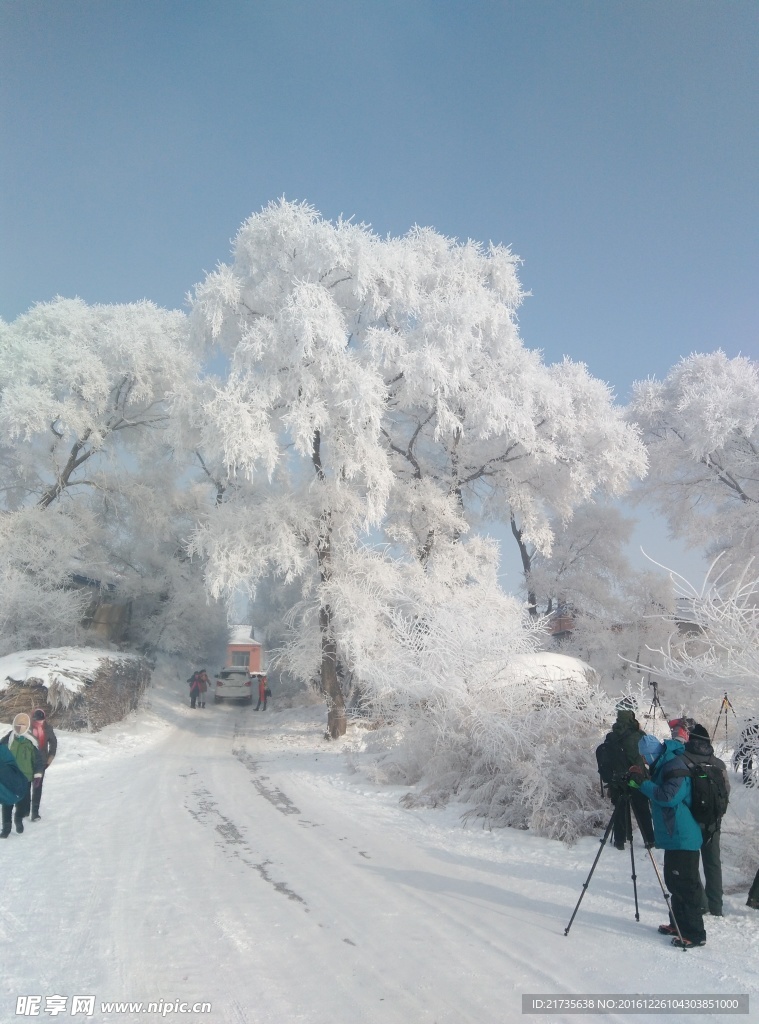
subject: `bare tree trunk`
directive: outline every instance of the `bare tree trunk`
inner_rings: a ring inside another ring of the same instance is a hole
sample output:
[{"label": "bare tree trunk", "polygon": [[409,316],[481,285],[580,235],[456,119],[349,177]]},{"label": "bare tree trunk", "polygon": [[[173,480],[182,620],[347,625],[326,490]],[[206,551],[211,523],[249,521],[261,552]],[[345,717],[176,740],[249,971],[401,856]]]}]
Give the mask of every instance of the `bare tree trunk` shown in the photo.
[{"label": "bare tree trunk", "polygon": [[[328,709],[328,733],[335,740],[345,734],[347,726],[344,697],[337,674],[337,646],[333,628],[332,610],[329,604],[322,604],[319,611],[319,617],[321,644],[321,665],[320,684]],[[317,544],[317,558],[320,576],[322,583],[328,582],[331,575],[331,524],[329,511],[325,511],[321,517],[320,534]],[[325,478],[320,455],[320,432],[316,430],[314,437],[312,459],[318,477],[322,482]]]},{"label": "bare tree trunk", "polygon": [[521,529],[517,527],[513,514],[511,517],[511,529],[518,545],[528,592],[528,611],[532,617],[537,617],[538,613],[537,606],[537,598],[534,590],[531,586],[530,576],[531,572],[531,556],[523,540]]},{"label": "bare tree trunk", "polygon": [[321,689],[326,701],[328,710],[328,731],[331,738],[336,739],[345,734],[347,726],[344,697],[339,682],[336,670],[336,642],[333,635],[331,625],[331,610],[328,604],[320,608],[321,656]]}]

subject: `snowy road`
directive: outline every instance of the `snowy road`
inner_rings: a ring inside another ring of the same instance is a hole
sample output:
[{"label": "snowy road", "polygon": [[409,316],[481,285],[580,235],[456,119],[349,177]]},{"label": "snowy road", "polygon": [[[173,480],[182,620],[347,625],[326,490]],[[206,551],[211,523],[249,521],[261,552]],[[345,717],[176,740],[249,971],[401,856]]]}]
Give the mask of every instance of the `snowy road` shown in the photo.
[{"label": "snowy road", "polygon": [[[23,1020],[16,1012],[18,996],[40,996],[38,1019],[53,1019],[53,995],[66,998],[66,1011],[56,1019],[99,1022],[167,1020],[239,1024],[490,1024],[509,1021],[651,1021],[650,1015],[521,1015],[522,993],[749,994],[759,1006],[759,915],[745,908],[745,890],[727,899],[728,918],[708,921],[709,945],[686,954],[670,948],[654,928],[666,916],[655,874],[641,854],[638,866],[641,922],[634,922],[629,857],[607,849],[568,938],[563,932],[598,846],[591,838],[571,849],[522,833],[461,828],[459,810],[408,811],[397,804],[401,790],[368,782],[356,740],[331,744],[323,739],[321,708],[255,714],[250,708],[220,706],[194,712],[183,704],[185,687],[175,678],[150,691],[149,706],[131,721],[90,737],[63,734],[58,758],[44,786],[43,819],[0,845],[3,909],[0,919],[0,1022]],[[73,996],[95,996],[94,1013],[71,1015]],[[212,1004],[210,1013],[164,1011],[174,1002]],[[110,1001],[144,1002],[142,1010],[102,1009]],[[706,1019],[670,1013],[668,1021]]]}]

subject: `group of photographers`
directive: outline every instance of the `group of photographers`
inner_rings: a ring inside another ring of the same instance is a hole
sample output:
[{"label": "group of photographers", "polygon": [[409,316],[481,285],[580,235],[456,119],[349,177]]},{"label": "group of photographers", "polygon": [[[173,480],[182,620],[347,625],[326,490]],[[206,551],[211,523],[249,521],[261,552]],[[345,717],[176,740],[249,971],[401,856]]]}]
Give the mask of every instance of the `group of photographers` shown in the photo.
[{"label": "group of photographers", "polygon": [[[717,767],[724,783],[724,807],[730,790],[726,765],[714,753],[707,730],[689,717],[669,720],[670,738],[662,741],[643,732],[628,701],[622,701],[617,710],[617,719],[597,753],[600,773],[615,807],[611,826],[615,848],[625,849],[625,841],[632,838],[631,823],[634,815],[647,848],[655,847],[664,851],[664,881],[671,895],[670,922],[659,926],[659,932],[671,936],[673,945],[686,948],[705,945],[704,913],[723,916],[722,874],[720,852],[720,817],[708,824],[697,821],[692,812],[692,766],[705,772],[708,765]],[[759,871],[749,893],[748,906],[759,909]],[[699,861],[704,871],[703,885],[699,874]]]}]

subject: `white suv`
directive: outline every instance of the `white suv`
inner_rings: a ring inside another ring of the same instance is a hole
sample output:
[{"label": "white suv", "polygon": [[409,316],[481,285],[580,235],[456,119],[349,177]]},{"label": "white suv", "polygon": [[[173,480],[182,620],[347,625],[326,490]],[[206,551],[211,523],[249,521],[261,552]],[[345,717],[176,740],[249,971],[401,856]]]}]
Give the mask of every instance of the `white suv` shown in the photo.
[{"label": "white suv", "polygon": [[235,700],[242,701],[248,704],[252,704],[254,693],[254,689],[258,684],[258,677],[248,672],[246,668],[232,666],[221,670],[215,679],[214,703],[219,703],[223,700]]}]

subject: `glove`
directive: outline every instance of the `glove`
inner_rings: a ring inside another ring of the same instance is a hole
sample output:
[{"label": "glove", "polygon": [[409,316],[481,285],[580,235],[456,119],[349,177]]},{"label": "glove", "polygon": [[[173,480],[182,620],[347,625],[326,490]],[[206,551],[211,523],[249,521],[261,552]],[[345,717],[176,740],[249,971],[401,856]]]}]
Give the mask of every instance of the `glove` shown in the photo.
[{"label": "glove", "polygon": [[42,774],[35,774],[33,780],[33,788],[38,789],[42,786]]},{"label": "glove", "polygon": [[639,765],[633,765],[629,770],[627,774],[627,786],[633,789],[640,789],[641,784],[645,781],[646,777],[644,769]]}]

